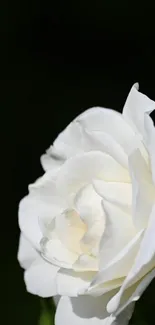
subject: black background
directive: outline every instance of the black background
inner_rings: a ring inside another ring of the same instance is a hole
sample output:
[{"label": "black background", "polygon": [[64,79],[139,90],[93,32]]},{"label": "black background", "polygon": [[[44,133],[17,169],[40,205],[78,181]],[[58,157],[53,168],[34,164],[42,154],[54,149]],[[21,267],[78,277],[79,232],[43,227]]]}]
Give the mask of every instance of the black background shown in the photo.
[{"label": "black background", "polygon": [[[37,324],[39,305],[39,299],[26,293],[23,278],[23,274],[16,260],[19,232],[17,214],[19,200],[27,193],[27,186],[43,173],[39,160],[41,155],[49,146],[58,134],[74,117],[87,108],[99,105],[121,111],[127,95],[133,83],[137,81],[140,83],[140,90],[155,100],[155,63],[153,3],[105,0],[86,1],[60,1],[22,1],[16,0],[6,4],[2,16],[2,40],[4,36],[4,57],[1,61],[4,72],[2,98],[4,94],[4,104],[2,108],[5,118],[4,129],[5,127],[4,145],[8,155],[4,160],[5,165],[9,162],[8,170],[12,173],[9,182],[11,178],[11,190],[5,192],[6,204],[6,212],[4,216],[6,223],[2,236],[6,251],[5,257],[7,262],[4,268],[4,275],[8,279],[3,281],[7,283],[6,316],[5,324],[12,323],[26,325]],[[153,316],[155,307],[150,292],[145,294],[150,301],[150,309],[142,308],[143,318],[149,324],[154,324]],[[6,138],[10,144],[5,145]]]}]

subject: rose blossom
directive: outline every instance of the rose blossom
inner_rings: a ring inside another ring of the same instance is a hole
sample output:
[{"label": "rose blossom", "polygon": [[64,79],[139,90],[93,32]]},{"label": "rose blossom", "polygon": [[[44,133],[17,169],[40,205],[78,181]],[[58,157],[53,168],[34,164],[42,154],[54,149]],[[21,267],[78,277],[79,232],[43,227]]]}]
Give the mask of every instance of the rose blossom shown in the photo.
[{"label": "rose blossom", "polygon": [[155,175],[154,125],[149,115],[155,108],[155,103],[143,94],[138,92],[137,84],[132,87],[125,104],[122,115],[113,110],[97,107],[87,110],[75,119],[58,137],[53,144],[41,158],[45,174],[29,187],[29,194],[20,202],[19,211],[19,222],[21,233],[18,255],[19,262],[25,270],[24,277],[27,289],[31,293],[44,297],[61,296],[57,308],[55,320],[56,325],[66,324],[85,325],[116,324],[123,325],[127,324],[132,314],[134,303],[138,299],[155,275],[155,189],[154,185]]}]

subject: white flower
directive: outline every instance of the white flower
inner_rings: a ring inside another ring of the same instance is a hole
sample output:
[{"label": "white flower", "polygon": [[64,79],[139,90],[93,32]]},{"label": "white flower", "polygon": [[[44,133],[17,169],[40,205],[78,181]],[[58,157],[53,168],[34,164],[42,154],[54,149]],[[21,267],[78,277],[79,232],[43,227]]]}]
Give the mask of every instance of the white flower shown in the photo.
[{"label": "white flower", "polygon": [[56,325],[66,324],[83,325],[101,325],[115,324],[124,325],[128,323],[132,313],[134,302],[138,299],[155,275],[155,152],[154,147],[155,129],[149,114],[155,107],[155,103],[137,90],[137,85],[133,85],[121,114],[112,110],[98,107],[87,110],[73,121],[59,136],[41,159],[45,174],[29,187],[29,194],[21,201],[19,209],[19,222],[21,233],[18,257],[21,265],[25,270],[25,282],[28,291],[39,296],[48,297],[58,295],[62,296],[59,301],[56,314]]}]

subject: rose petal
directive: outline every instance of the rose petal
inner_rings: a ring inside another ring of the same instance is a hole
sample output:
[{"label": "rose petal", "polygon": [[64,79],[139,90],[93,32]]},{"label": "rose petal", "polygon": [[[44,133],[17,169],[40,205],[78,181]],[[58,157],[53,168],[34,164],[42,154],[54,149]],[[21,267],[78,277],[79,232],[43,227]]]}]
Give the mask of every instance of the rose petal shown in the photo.
[{"label": "rose petal", "polygon": [[101,284],[93,286],[93,282],[95,278],[92,281],[89,287],[84,290],[86,291],[82,291],[79,293],[84,294],[88,294],[94,297],[102,296],[103,295],[108,292],[112,292],[110,291],[116,289],[120,288],[124,280],[124,277],[119,277],[121,278],[114,279],[110,281],[106,281]]},{"label": "rose petal", "polygon": [[[81,123],[84,128],[90,132],[103,132],[111,137],[107,138],[107,142],[111,138],[115,141],[123,148],[123,149],[125,153],[127,149],[127,145],[133,140],[133,135],[134,137],[135,133],[120,113],[113,110],[99,107],[94,107],[94,108],[87,110],[76,119]],[[96,134],[97,137],[97,133]]]},{"label": "rose petal", "polygon": [[85,290],[89,285],[91,280],[94,275],[94,272],[76,272],[73,270],[68,270],[61,268],[57,274],[56,283],[57,281],[57,291],[59,295],[64,296],[76,297],[80,291],[85,291]]},{"label": "rose petal", "polygon": [[[55,325],[66,325],[70,324],[79,325],[111,325],[114,318],[109,316],[109,315],[106,310],[106,306],[111,296],[111,294],[107,294],[99,298],[95,298],[88,296],[82,296],[75,298],[70,298],[66,296],[62,297],[61,298],[58,305],[56,313],[55,321]],[[125,323],[122,323],[118,325],[125,325]]]},{"label": "rose petal", "polygon": [[96,192],[104,199],[121,207],[122,208],[126,209],[126,212],[129,212],[131,206],[132,196],[132,188],[130,183],[109,182],[104,182],[103,180],[96,180],[92,182]]},{"label": "rose petal", "polygon": [[94,190],[92,185],[88,185],[83,187],[82,188],[77,194],[75,197],[74,203],[76,210],[78,213],[86,226],[85,233],[81,239],[80,243],[82,248],[84,252],[88,252],[88,251],[95,255],[97,254],[100,239],[104,230],[105,223],[104,212],[101,203],[101,198]]},{"label": "rose petal", "polygon": [[86,227],[82,220],[81,220],[79,215],[77,214],[75,210],[66,210],[60,215],[56,217],[55,222],[55,230],[59,239],[61,242],[67,248],[71,251],[77,253],[75,254],[80,254],[81,252],[80,241],[85,233]]},{"label": "rose petal", "polygon": [[[128,292],[126,291],[122,297],[121,301],[121,305],[118,309],[114,314],[116,317],[121,314],[124,310],[125,309],[130,305],[139,300],[139,299],[145,290],[149,285],[155,276],[155,269],[150,272],[136,285],[136,284],[130,288],[129,292]],[[110,305],[111,301],[110,301],[108,306],[108,310],[110,309]],[[126,296],[128,297],[126,300]],[[126,295],[126,292],[128,293]]]},{"label": "rose petal", "polygon": [[151,166],[152,176],[154,184],[155,184],[155,149],[154,145],[155,135],[155,129],[154,124],[152,120],[148,114],[145,114],[144,120],[145,130],[146,128],[146,133],[145,138],[147,147],[149,151]]},{"label": "rose petal", "polygon": [[136,133],[140,133],[143,138],[145,133],[144,126],[144,119],[145,113],[151,113],[155,108],[155,102],[150,99],[145,95],[141,93],[138,90],[139,86],[137,83],[133,85],[125,103],[123,111],[123,115],[127,122],[129,122],[131,126]]},{"label": "rose petal", "polygon": [[141,243],[139,251],[134,263],[123,284],[120,290],[117,295],[113,298],[109,304],[109,309],[107,309],[111,312],[115,311],[118,307],[122,296],[125,290],[141,279],[150,271],[154,268],[155,268],[155,235],[154,237],[155,229],[155,205],[152,210],[149,222],[148,228],[146,229],[144,237]]},{"label": "rose petal", "polygon": [[[127,159],[125,154],[127,147],[127,143],[130,143],[134,133],[133,131],[123,118],[121,114],[117,112],[112,110],[99,107],[95,107],[85,111],[85,112],[79,115],[73,122],[68,125],[64,131],[59,134],[53,145],[47,150],[47,154],[42,156],[41,161],[45,170],[57,167],[64,162],[64,160],[69,158],[77,154],[88,151],[95,150],[101,150],[110,154],[115,158],[122,157],[121,161],[127,166]],[[104,134],[100,136],[94,134],[95,131],[100,132],[104,132]],[[89,134],[91,134],[92,140],[89,139]],[[99,146],[100,142],[102,146],[102,150]]]},{"label": "rose petal", "polygon": [[136,235],[122,250],[119,254],[114,257],[115,258],[108,263],[105,267],[101,268],[97,275],[94,278],[89,288],[89,291],[93,289],[94,294],[95,292],[96,287],[102,284],[102,290],[99,291],[101,292],[105,290],[104,284],[105,284],[107,288],[107,282],[124,277],[127,275],[132,266],[140,246],[141,240],[143,235],[143,231],[141,230],[140,232],[136,234]]},{"label": "rose petal", "polygon": [[60,166],[64,163],[65,159],[62,154],[60,154],[53,146],[49,146],[51,147],[47,150],[46,149],[46,153],[41,156],[40,161],[42,166],[45,171],[54,170],[58,170]]},{"label": "rose petal", "polygon": [[[128,161],[127,158],[127,152],[125,152],[124,148],[117,142],[115,138],[108,134],[104,132],[104,128],[102,131],[94,131],[90,130],[83,126],[83,131],[84,137],[87,139],[84,141],[87,141],[87,147],[91,148],[88,150],[98,150],[105,153],[109,154],[112,157],[121,165],[126,168],[127,168]],[[126,149],[127,151],[127,146]]]},{"label": "rose petal", "polygon": [[84,152],[87,148],[84,146],[83,139],[83,132],[80,123],[74,121],[68,125],[64,131],[60,133],[56,139],[53,144],[46,152],[46,154],[42,155],[41,159],[41,163],[45,171],[59,168],[64,162],[67,159],[73,156],[78,153]]},{"label": "rose petal", "polygon": [[40,251],[40,241],[43,235],[46,230],[46,224],[50,222],[56,215],[61,213],[67,206],[65,201],[57,195],[55,184],[51,176],[51,173],[47,173],[32,185],[30,185],[30,194],[23,199],[21,201],[19,205],[19,224],[20,228],[24,235],[32,244],[36,248]]},{"label": "rose petal", "polygon": [[89,183],[95,178],[98,179],[102,179],[110,181],[128,181],[129,177],[128,172],[111,157],[103,153],[97,151],[93,152],[91,152],[82,154],[70,159],[64,163],[59,173],[57,180],[57,187],[61,194],[65,196],[70,195],[75,195],[80,188]]},{"label": "rose petal", "polygon": [[80,255],[76,262],[73,264],[73,268],[74,270],[79,272],[80,271],[96,271],[97,273],[98,269],[98,260],[97,258],[90,255],[85,254],[81,254],[83,255]]},{"label": "rose petal", "polygon": [[136,233],[134,228],[133,225],[131,217],[121,209],[112,203],[109,202],[105,200],[103,202],[103,206],[106,216],[106,222],[105,228],[100,244],[100,250],[99,254],[100,262],[99,260],[100,265],[100,269],[104,268],[124,247],[125,246],[131,241],[134,237]]},{"label": "rose petal", "polygon": [[20,237],[19,244],[18,255],[17,257],[20,264],[22,268],[27,269],[34,261],[39,255],[35,249],[32,246],[29,241],[25,238],[23,234],[21,234]]},{"label": "rose petal", "polygon": [[43,297],[43,298],[50,297],[57,294],[56,283],[56,275],[59,268],[47,262],[41,258],[38,258],[35,262],[31,264],[30,268],[26,271],[24,277],[26,285],[27,291],[33,294]]},{"label": "rose petal", "polygon": [[45,238],[43,238],[41,242],[42,252],[43,257],[48,261],[51,263],[60,267],[68,268],[70,269],[75,262],[77,260],[78,256],[77,254],[69,250],[65,246],[59,239],[55,238],[49,240]]},{"label": "rose petal", "polygon": [[80,216],[80,217],[88,227],[91,227],[95,221],[101,221],[102,223],[103,215],[103,209],[101,203],[102,198],[96,193],[92,185],[90,184],[81,188],[75,197],[74,201],[74,205],[76,210]]},{"label": "rose petal", "polygon": [[38,218],[40,213],[40,204],[36,204],[38,203],[29,196],[28,196],[21,200],[21,201],[19,205],[19,223],[20,229],[23,233],[24,235],[37,250],[40,250],[40,241],[42,237],[41,228],[40,230],[39,222]]},{"label": "rose petal", "polygon": [[135,150],[130,156],[129,159],[129,165],[132,182],[132,199],[133,219],[134,223],[137,229],[139,230],[146,227],[148,223],[148,221],[152,207],[155,201],[155,189],[152,183],[151,174],[139,150]]}]

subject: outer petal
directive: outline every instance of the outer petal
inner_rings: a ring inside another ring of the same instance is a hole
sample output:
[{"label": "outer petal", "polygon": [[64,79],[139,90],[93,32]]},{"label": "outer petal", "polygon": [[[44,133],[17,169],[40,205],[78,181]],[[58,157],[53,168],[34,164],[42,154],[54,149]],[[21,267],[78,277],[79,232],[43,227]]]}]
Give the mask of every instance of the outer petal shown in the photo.
[{"label": "outer petal", "polygon": [[90,152],[82,154],[68,160],[62,167],[58,175],[57,182],[57,187],[60,192],[65,196],[70,195],[76,193],[83,186],[90,182],[94,179],[102,179],[112,181],[129,181],[129,177],[128,172],[111,157],[101,152],[95,151]]},{"label": "outer petal", "polygon": [[[143,293],[155,276],[155,269],[153,269],[152,272],[148,273],[141,281],[139,281],[138,285],[135,285],[128,290],[127,291],[124,295],[121,300],[121,305],[118,309],[114,314],[116,317],[116,319],[118,315],[122,314],[123,310],[124,312],[128,306],[131,305],[139,299]],[[108,308],[109,310],[109,305]]]},{"label": "outer petal", "polygon": [[121,209],[115,205],[105,200],[103,202],[103,207],[106,214],[106,223],[105,228],[100,244],[100,254],[99,252],[100,260],[100,269],[104,268],[124,247],[125,246],[131,241],[134,237],[136,233],[134,228],[133,225],[131,217]]},{"label": "outer petal", "polygon": [[123,115],[127,122],[129,122],[132,127],[135,131],[136,133],[140,133],[142,136],[143,139],[144,137],[145,132],[144,127],[144,119],[145,113],[151,113],[155,108],[155,102],[150,99],[146,96],[138,91],[139,86],[138,84],[134,84],[127,98],[123,111]]},{"label": "outer petal", "polygon": [[50,173],[47,173],[33,184],[29,186],[30,194],[23,199],[21,201],[19,205],[19,224],[20,228],[24,235],[32,244],[36,249],[40,250],[40,241],[42,237],[44,232],[43,225],[45,226],[46,222],[51,221],[53,217],[62,212],[66,207],[66,203],[59,197],[57,195],[55,184]]},{"label": "outer petal", "polygon": [[155,129],[154,124],[152,120],[148,114],[145,114],[145,121],[144,119],[146,133],[145,138],[147,147],[149,151],[151,166],[152,175],[154,184],[155,184],[155,144],[154,146],[155,140]]},{"label": "outer petal", "polygon": [[31,264],[30,268],[26,271],[24,276],[26,285],[27,291],[33,294],[40,296],[44,298],[53,296],[57,294],[56,283],[56,277],[58,269],[58,267],[54,266],[46,261],[39,257],[33,264]]},{"label": "outer petal", "polygon": [[35,249],[32,246],[29,241],[25,238],[23,234],[21,234],[20,237],[18,253],[18,260],[22,268],[26,269],[36,260],[39,255]]},{"label": "outer petal", "polygon": [[40,250],[40,241],[42,237],[41,228],[40,230],[39,221],[39,217],[38,219],[40,212],[40,204],[34,200],[29,196],[28,196],[21,200],[19,207],[19,223],[20,229],[28,240],[35,248],[35,249]]},{"label": "outer petal", "polygon": [[112,284],[112,280],[121,279],[122,279],[123,282],[123,277],[125,277],[128,273],[132,266],[140,246],[141,238],[142,240],[143,231],[140,231],[123,249],[119,254],[115,256],[113,260],[107,265],[103,268],[101,268],[99,272],[93,280],[88,290],[90,292],[96,293],[96,290],[99,291],[99,287],[102,286],[100,292],[101,295],[107,287]]},{"label": "outer petal", "polygon": [[84,133],[87,138],[87,146],[89,142],[91,150],[99,150],[105,152],[109,154],[124,167],[127,167],[127,157],[133,148],[139,148],[147,162],[148,160],[148,155],[146,149],[141,141],[141,137],[136,131],[130,122],[121,114],[113,110],[97,107],[86,111],[76,119],[80,122],[84,129]]},{"label": "outer petal", "polygon": [[60,269],[58,273],[57,274],[56,283],[57,281],[57,291],[59,295],[64,296],[76,297],[81,291],[84,292],[85,290],[89,285],[95,273],[93,272],[76,272],[72,270]]},{"label": "outer petal", "polygon": [[59,152],[57,152],[53,146],[49,146],[51,147],[46,151],[46,153],[42,155],[40,159],[41,163],[42,166],[45,171],[54,170],[60,169],[58,168],[64,163],[65,159],[63,156],[64,155],[59,154]]},{"label": "outer petal", "polygon": [[155,189],[152,183],[152,177],[150,172],[146,164],[144,159],[138,149],[130,155],[129,160],[129,165],[132,182],[132,196],[133,220],[135,225],[137,229],[141,229],[146,227],[148,223],[148,221],[152,208],[153,205],[155,201]]},{"label": "outer petal", "polygon": [[[126,153],[123,146],[119,143],[116,140],[113,136],[106,133],[104,129],[102,131],[98,131],[90,130],[83,126],[83,131],[85,139],[86,142],[87,140],[87,146],[89,149],[89,151],[94,150],[99,150],[108,154],[113,157],[116,161],[126,168],[127,168],[127,152]],[[126,151],[127,151],[127,147],[126,146]]]},{"label": "outer petal", "polygon": [[146,231],[140,247],[139,252],[135,260],[135,262],[124,282],[120,290],[116,296],[110,301],[108,309],[111,312],[115,311],[118,307],[120,303],[122,297],[125,290],[137,282],[141,279],[149,272],[154,268],[155,268],[155,235],[154,237],[155,229],[155,205],[152,210],[148,227]]},{"label": "outer petal", "polygon": [[56,139],[53,144],[46,152],[46,154],[42,155],[41,159],[41,163],[45,171],[59,168],[64,162],[67,159],[77,154],[82,152],[87,151],[87,147],[84,143],[83,138],[83,132],[80,123],[74,121],[68,125],[64,131],[60,133]]},{"label": "outer petal", "polygon": [[[112,138],[118,145],[120,145],[124,152],[125,153],[127,153],[127,148],[129,143],[133,140],[133,135],[134,137],[135,133],[128,123],[123,117],[122,114],[110,109],[107,109],[99,107],[94,107],[93,109],[87,110],[76,119],[82,124],[82,126],[90,133],[88,134],[93,134],[91,133],[92,131],[96,140],[99,139],[96,132],[104,132],[103,136],[101,136],[101,143],[105,144],[106,147],[107,145],[108,144],[112,144],[111,142]],[[104,141],[104,134],[106,134],[110,137],[107,137]]]},{"label": "outer petal", "polygon": [[[79,325],[109,325],[113,324],[114,325],[113,320],[113,318],[109,317],[109,315],[106,310],[106,306],[108,301],[110,297],[113,292],[109,294],[107,294],[99,298],[95,298],[87,296],[80,296],[76,298],[70,298],[66,296],[62,297],[61,298],[58,305],[56,313],[55,321],[55,325],[66,325],[70,324]],[[118,325],[126,325],[122,323],[121,323]]]},{"label": "outer petal", "polygon": [[[56,168],[63,163],[64,160],[69,158],[77,154],[88,151],[95,150],[100,150],[105,152],[111,155],[124,165],[128,164],[127,163],[126,151],[127,149],[127,144],[131,142],[134,134],[133,130],[123,118],[121,114],[117,112],[112,110],[99,107],[95,107],[87,110],[76,118],[73,122],[68,125],[64,131],[59,134],[53,145],[47,150],[47,154],[41,157],[41,161],[45,170]],[[100,132],[104,132],[100,134]]]}]

